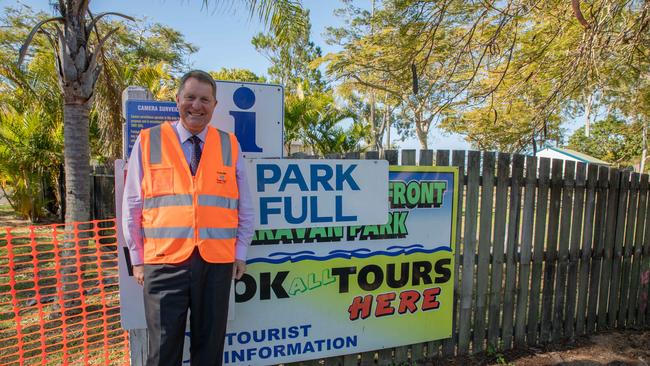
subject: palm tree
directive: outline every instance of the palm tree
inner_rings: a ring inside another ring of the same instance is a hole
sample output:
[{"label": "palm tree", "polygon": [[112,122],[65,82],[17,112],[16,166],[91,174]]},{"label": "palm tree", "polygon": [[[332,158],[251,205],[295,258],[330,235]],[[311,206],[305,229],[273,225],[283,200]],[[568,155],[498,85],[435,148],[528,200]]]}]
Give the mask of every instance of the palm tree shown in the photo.
[{"label": "palm tree", "polygon": [[[120,13],[108,12],[93,16],[89,10],[89,0],[59,0],[54,7],[60,16],[43,20],[35,25],[19,51],[18,66],[22,63],[32,40],[37,33],[45,34],[55,52],[55,61],[59,84],[63,96],[64,124],[64,151],[66,206],[65,222],[87,221],[90,217],[90,187],[89,114],[96,84],[102,68],[99,56],[106,41],[118,28],[113,29],[101,36],[96,27],[97,22],[106,15],[115,15],[131,20],[134,19]],[[257,13],[261,20],[268,24],[274,32],[282,37],[289,37],[294,29],[301,29],[299,15],[303,13],[300,0],[245,0],[244,4],[252,16]],[[204,5],[208,4],[209,0],[203,0]]]},{"label": "palm tree", "polygon": [[[90,187],[89,114],[96,83],[102,69],[98,58],[103,44],[117,29],[112,30],[102,36],[95,32],[97,38],[96,42],[90,42],[92,32],[98,20],[107,15],[117,15],[132,20],[132,18],[122,14],[109,12],[99,14],[95,17],[91,16],[88,9],[88,1],[78,0],[60,0],[57,7],[60,16],[46,19],[36,24],[28,36],[20,50],[18,64],[22,64],[33,37],[38,32],[46,35],[56,54],[55,61],[59,84],[63,97],[64,143],[64,155],[66,210],[65,222],[86,221],[90,219]],[[43,26],[52,25],[47,29]]]}]

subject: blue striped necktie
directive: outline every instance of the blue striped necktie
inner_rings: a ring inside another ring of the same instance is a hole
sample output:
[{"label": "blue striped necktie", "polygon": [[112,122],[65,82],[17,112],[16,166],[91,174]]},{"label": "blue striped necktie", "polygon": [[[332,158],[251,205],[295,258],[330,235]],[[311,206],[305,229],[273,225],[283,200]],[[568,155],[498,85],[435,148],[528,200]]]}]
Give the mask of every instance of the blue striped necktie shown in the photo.
[{"label": "blue striped necktie", "polygon": [[199,137],[195,135],[193,135],[190,139],[193,145],[192,156],[191,154],[190,165],[190,169],[193,176],[195,175],[198,168],[201,157],[201,152],[202,154],[200,143],[201,141]]}]

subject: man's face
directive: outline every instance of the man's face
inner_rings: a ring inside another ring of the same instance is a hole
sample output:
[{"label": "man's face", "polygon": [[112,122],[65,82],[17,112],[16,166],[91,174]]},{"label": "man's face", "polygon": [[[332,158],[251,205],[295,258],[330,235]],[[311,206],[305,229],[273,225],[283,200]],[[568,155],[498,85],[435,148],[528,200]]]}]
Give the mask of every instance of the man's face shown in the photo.
[{"label": "man's face", "polygon": [[210,122],[214,109],[217,104],[211,85],[194,78],[187,79],[181,92],[176,95],[176,101],[180,116],[180,121],[187,130],[194,134],[200,133]]}]

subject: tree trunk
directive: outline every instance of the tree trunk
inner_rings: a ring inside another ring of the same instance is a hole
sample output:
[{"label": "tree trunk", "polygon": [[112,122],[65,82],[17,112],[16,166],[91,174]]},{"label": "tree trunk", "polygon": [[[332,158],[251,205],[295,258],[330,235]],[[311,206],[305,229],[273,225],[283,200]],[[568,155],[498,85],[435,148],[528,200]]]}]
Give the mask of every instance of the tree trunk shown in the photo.
[{"label": "tree trunk", "polygon": [[593,94],[590,94],[588,98],[586,107],[585,108],[585,135],[586,137],[590,137],[590,125],[591,113],[593,101]]},{"label": "tree trunk", "polygon": [[421,149],[427,150],[428,148],[428,134],[424,131],[418,126],[417,128],[416,126],[416,131],[417,137],[420,143]]},{"label": "tree trunk", "polygon": [[376,123],[375,114],[376,113],[375,106],[375,96],[373,91],[371,91],[370,100],[370,113],[369,120],[371,128],[371,145],[373,149],[377,149],[380,144],[378,140],[378,127]]},{"label": "tree trunk", "polygon": [[65,196],[66,208],[65,219],[66,223],[90,220],[90,164],[89,139],[89,122],[90,100],[82,104],[64,104],[64,154],[65,176]]},{"label": "tree trunk", "polygon": [[391,141],[391,135],[390,130],[391,126],[390,124],[390,120],[387,121],[386,130],[386,150],[390,149]]},{"label": "tree trunk", "polygon": [[428,150],[428,134],[430,122],[422,118],[421,106],[419,109],[415,111],[414,115],[415,119],[416,135],[420,143],[421,149]]}]

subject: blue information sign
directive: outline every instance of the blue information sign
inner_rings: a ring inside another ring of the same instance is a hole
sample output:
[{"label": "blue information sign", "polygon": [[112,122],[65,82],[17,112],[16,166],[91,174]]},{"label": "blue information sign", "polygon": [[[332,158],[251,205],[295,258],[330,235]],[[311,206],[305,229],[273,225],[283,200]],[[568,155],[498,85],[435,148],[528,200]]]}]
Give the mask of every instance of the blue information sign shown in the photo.
[{"label": "blue information sign", "polygon": [[128,100],[126,103],[126,115],[125,138],[127,146],[126,157],[130,156],[131,151],[140,130],[155,126],[165,121],[177,120],[179,116],[178,110],[175,102],[152,101],[134,100]]}]

